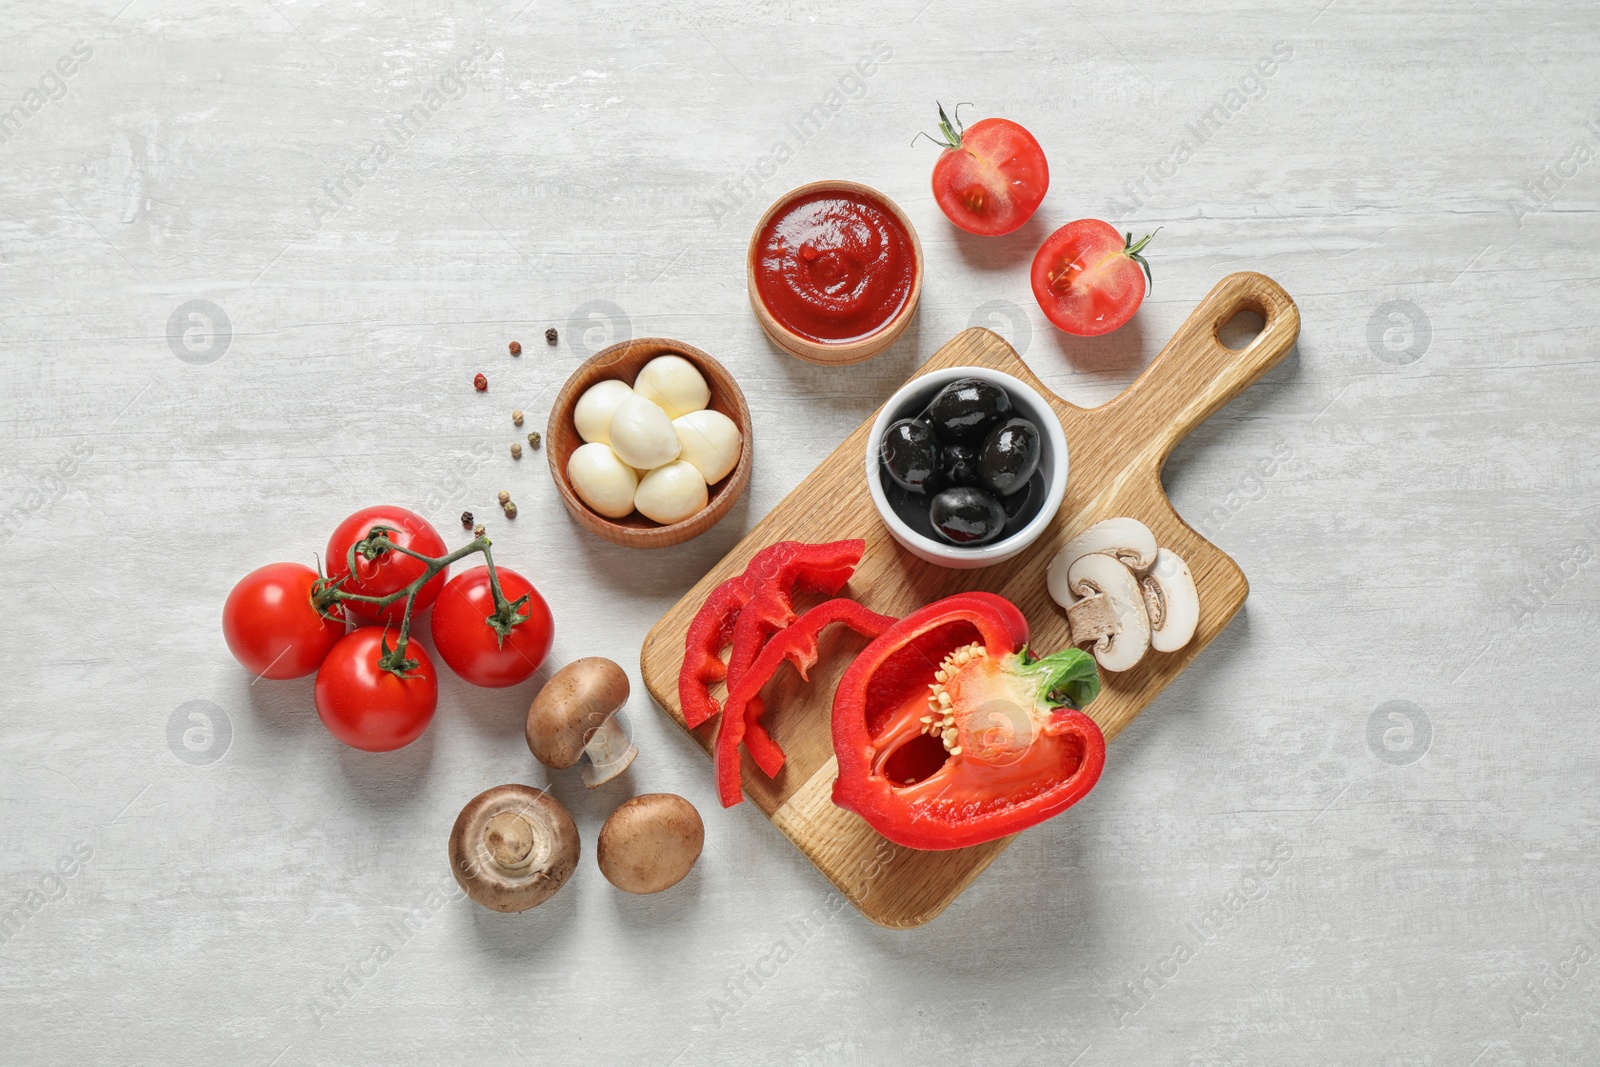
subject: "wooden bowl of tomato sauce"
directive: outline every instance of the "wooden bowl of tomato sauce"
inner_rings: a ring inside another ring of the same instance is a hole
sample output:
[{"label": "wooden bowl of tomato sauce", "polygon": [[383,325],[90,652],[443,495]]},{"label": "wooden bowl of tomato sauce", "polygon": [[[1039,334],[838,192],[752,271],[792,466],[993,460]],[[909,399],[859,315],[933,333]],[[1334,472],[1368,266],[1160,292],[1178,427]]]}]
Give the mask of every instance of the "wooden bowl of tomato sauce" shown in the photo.
[{"label": "wooden bowl of tomato sauce", "polygon": [[763,330],[785,351],[805,361],[828,366],[861,362],[885,350],[901,335],[916,313],[924,274],[921,243],[908,217],[892,200],[866,185],[841,179],[805,184],[779,197],[758,221],[747,251],[748,293]]},{"label": "wooden bowl of tomato sauce", "polygon": [[[719,361],[694,346],[666,338],[638,338],[609,346],[585,362],[569,377],[551,407],[544,439],[551,476],[568,511],[582,526],[609,542],[633,548],[661,548],[680,544],[708,530],[725,516],[748,485],[752,466],[753,425],[745,398],[735,379]],[[621,518],[608,518],[590,509],[576,493],[566,471],[572,454],[583,442],[573,418],[577,402],[590,387],[605,379],[618,379],[631,385],[645,365],[657,356],[678,354],[696,367],[710,388],[709,408],[729,417],[741,433],[741,453],[734,470],[708,489],[707,505],[683,521],[662,525],[636,511]]]}]

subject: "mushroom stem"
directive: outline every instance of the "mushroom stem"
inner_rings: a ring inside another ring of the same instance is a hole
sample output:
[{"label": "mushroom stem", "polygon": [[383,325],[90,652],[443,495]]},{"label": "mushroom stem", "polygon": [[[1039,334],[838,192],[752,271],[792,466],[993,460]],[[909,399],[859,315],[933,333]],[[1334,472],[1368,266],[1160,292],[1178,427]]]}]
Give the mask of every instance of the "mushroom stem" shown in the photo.
[{"label": "mushroom stem", "polygon": [[630,766],[639,751],[613,715],[607,718],[594,732],[583,749],[591,762],[583,768],[583,780],[587,788],[596,788],[620,774]]},{"label": "mushroom stem", "polygon": [[1068,568],[1067,579],[1068,592],[1077,599],[1066,605],[1073,644],[1092,643],[1093,654],[1100,667],[1112,671],[1124,671],[1136,666],[1150,646],[1151,627],[1142,591],[1134,574],[1118,559],[1108,554],[1091,553],[1078,559]]},{"label": "mushroom stem", "polygon": [[513,811],[503,811],[490,818],[485,826],[484,843],[489,855],[498,866],[509,871],[520,871],[533,865],[548,848],[548,839],[524,814]]},{"label": "mushroom stem", "polygon": [[1103,637],[1117,633],[1119,629],[1114,609],[1109,599],[1101,593],[1092,593],[1071,605],[1067,610],[1071,643],[1078,645],[1095,643]]},{"label": "mushroom stem", "polygon": [[580,851],[578,831],[568,812],[550,794],[524,785],[507,784],[484,791],[465,805],[452,828],[448,848],[453,877],[474,902],[499,912],[521,912],[538,905],[555,893],[573,873]]}]

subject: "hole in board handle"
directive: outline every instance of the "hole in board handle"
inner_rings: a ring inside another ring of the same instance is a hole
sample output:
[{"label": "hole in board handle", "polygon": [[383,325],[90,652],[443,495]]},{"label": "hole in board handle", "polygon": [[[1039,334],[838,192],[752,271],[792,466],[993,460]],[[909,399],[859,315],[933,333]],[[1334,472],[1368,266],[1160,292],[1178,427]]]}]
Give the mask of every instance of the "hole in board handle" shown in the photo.
[{"label": "hole in board handle", "polygon": [[1225,348],[1236,352],[1244,350],[1258,337],[1265,328],[1265,318],[1261,311],[1251,307],[1243,307],[1216,327],[1216,338]]}]

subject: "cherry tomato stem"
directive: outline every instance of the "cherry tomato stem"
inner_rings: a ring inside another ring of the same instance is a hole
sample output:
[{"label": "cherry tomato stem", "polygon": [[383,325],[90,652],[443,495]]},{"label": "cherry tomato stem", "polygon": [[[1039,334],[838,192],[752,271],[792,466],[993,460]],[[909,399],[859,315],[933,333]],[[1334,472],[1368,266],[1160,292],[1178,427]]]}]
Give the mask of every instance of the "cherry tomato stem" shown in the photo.
[{"label": "cherry tomato stem", "polygon": [[[465,546],[440,557],[429,556],[390,539],[391,527],[376,523],[364,537],[350,545],[346,553],[344,577],[333,580],[322,579],[312,601],[321,612],[343,601],[365,605],[377,613],[404,599],[406,604],[394,647],[388,647],[386,631],[381,643],[380,668],[402,679],[417,668],[417,661],[409,657],[411,620],[416,610],[418,595],[428,584],[452,564],[472,554],[483,553],[495,610],[486,621],[502,641],[527,619],[517,611],[528,600],[525,596],[516,601],[509,600],[502,591],[490,549],[491,540],[483,533]],[[347,592],[341,587],[357,570],[357,556],[373,561],[391,550],[424,563],[423,571],[403,587],[381,596]]]},{"label": "cherry tomato stem", "polygon": [[925,133],[919,133],[913,142],[922,137],[927,137],[942,148],[957,149],[961,148],[964,128],[959,119],[959,109],[963,106],[971,106],[969,102],[962,102],[955,106],[956,115],[954,121],[947,115],[941,103],[936,102],[939,118],[940,137]]}]

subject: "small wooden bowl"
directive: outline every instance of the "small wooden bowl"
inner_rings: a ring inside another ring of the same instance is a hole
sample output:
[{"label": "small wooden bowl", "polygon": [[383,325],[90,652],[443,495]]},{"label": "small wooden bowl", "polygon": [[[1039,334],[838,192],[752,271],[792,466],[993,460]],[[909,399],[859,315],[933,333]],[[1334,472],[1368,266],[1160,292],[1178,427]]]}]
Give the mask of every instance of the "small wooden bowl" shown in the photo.
[{"label": "small wooden bowl", "polygon": [[[758,221],[747,249],[747,289],[752,306],[764,330],[785,351],[807,362],[824,365],[848,365],[869,359],[893,344],[908,326],[918,307],[924,274],[923,253],[917,231],[900,207],[882,193],[864,184],[843,180],[825,180],[802,185],[778,197]],[[834,343],[820,342],[795,334],[775,319],[764,305],[757,286],[756,271],[760,235],[777,212],[799,197],[818,192],[849,192],[878,203],[893,215],[909,234],[914,254],[912,287],[908,300],[894,317],[873,333],[851,341]]]},{"label": "small wooden bowl", "polygon": [[[728,511],[747,486],[752,464],[752,424],[746,401],[736,381],[720,362],[693,346],[665,338],[642,338],[611,345],[582,364],[568,379],[552,405],[544,438],[551,475],[569,512],[586,528],[609,542],[636,548],[662,548],[682,543],[712,528]],[[730,417],[742,436],[741,455],[733,471],[709,489],[708,505],[687,519],[668,525],[658,524],[636,511],[618,520],[602,516],[587,507],[571,485],[565,470],[571,455],[583,442],[576,429],[573,413],[579,399],[588,388],[605,379],[619,379],[631,385],[644,365],[659,355],[678,354],[695,365],[710,386],[709,408]]]}]

